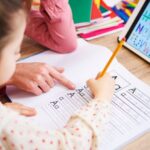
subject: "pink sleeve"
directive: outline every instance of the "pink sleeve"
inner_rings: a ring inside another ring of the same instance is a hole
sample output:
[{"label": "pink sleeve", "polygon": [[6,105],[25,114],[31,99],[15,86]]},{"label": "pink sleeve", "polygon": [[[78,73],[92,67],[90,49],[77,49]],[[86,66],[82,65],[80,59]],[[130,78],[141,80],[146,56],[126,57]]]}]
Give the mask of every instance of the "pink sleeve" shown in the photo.
[{"label": "pink sleeve", "polygon": [[29,15],[26,31],[25,33],[26,35],[42,45],[54,51],[61,53],[65,53],[73,51],[76,48],[77,44],[77,39],[73,22],[71,10],[68,3],[68,0],[42,0],[41,2],[40,11],[38,11],[32,10]]}]

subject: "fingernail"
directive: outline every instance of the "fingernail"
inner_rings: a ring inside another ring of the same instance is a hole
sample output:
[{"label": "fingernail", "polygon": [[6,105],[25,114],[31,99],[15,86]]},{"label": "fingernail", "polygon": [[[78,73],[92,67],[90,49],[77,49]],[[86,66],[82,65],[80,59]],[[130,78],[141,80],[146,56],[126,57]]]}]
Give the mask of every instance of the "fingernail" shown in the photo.
[{"label": "fingernail", "polygon": [[74,89],[76,88],[75,84],[71,84],[71,88]]},{"label": "fingernail", "polygon": [[32,111],[35,116],[37,113],[37,111],[35,109]]}]

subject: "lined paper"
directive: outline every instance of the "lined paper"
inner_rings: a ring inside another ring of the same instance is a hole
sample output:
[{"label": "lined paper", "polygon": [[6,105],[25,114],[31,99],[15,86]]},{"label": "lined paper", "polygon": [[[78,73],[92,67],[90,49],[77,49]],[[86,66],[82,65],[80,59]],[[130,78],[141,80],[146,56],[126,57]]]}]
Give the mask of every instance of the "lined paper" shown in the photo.
[{"label": "lined paper", "polygon": [[[66,123],[74,112],[79,109],[86,104],[91,101],[92,95],[90,91],[86,85],[86,80],[92,77],[95,77],[97,73],[102,69],[112,53],[109,50],[103,47],[89,44],[81,40],[77,42],[79,43],[78,49],[74,53],[65,55],[46,52],[23,61],[23,62],[27,62],[40,61],[47,62],[53,65],[57,65],[60,64],[66,68],[65,75],[77,84],[76,90],[72,91],[68,90],[62,86],[58,85],[49,92],[37,97],[34,96],[14,88],[15,87],[10,87],[7,92],[12,101],[21,103],[30,106],[34,107],[38,110],[38,115],[29,119],[37,125],[51,130],[56,129],[62,128]],[[126,144],[132,141],[141,135],[149,131],[150,127],[150,87],[143,83],[129,72],[121,65],[115,60],[111,66],[109,70],[112,76],[115,81],[115,92],[113,96],[112,103],[112,112],[111,116],[110,121],[106,126],[106,131],[103,136],[102,142],[99,149],[106,150],[112,150],[119,149]],[[83,60],[82,62],[79,60]]]}]

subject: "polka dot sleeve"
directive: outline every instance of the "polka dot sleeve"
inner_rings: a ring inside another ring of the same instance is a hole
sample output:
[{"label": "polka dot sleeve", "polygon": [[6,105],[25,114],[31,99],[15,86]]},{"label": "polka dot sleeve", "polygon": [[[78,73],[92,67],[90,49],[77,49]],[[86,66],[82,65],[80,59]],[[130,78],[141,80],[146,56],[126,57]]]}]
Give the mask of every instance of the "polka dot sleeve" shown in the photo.
[{"label": "polka dot sleeve", "polygon": [[103,126],[108,120],[110,104],[105,102],[105,103],[99,102],[101,103],[97,103],[95,99],[93,101],[86,106],[85,106],[80,110],[75,113],[70,119],[64,128],[59,130],[45,130],[34,125],[27,121],[26,122],[26,118],[19,115],[1,105],[0,106],[0,124],[1,122],[0,129],[0,150],[6,150],[4,149],[15,150],[29,149],[36,150],[46,150],[50,149],[57,150],[84,150],[82,149],[89,150],[99,149],[98,148],[101,138],[101,134],[103,130]]}]

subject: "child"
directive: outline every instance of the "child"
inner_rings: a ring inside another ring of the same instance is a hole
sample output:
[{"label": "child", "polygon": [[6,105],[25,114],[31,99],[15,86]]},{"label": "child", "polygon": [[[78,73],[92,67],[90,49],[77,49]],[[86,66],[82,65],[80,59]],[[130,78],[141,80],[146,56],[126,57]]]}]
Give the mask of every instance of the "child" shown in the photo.
[{"label": "child", "polygon": [[[18,150],[22,149],[29,150],[45,150],[50,149],[54,150],[58,149],[65,150],[76,150],[74,149],[81,150],[98,149],[101,138],[101,134],[103,130],[103,125],[107,120],[109,112],[109,109],[114,89],[114,81],[109,75],[105,75],[104,77],[99,80],[89,80],[88,84],[93,94],[94,98],[91,102],[73,115],[70,119],[67,124],[63,129],[52,131],[45,130],[34,125],[27,121],[25,117],[19,115],[21,108],[17,110],[15,106],[13,109],[16,109],[16,112],[0,104],[0,150]],[[15,70],[16,62],[20,55],[20,45],[22,41],[25,28],[26,24],[26,14],[23,8],[22,4],[20,0],[0,0],[0,86],[6,83],[10,78],[13,74]]]},{"label": "child", "polygon": [[[32,0],[24,0],[24,3],[27,4],[28,10],[29,11],[28,15],[28,19],[25,34],[29,37],[36,41],[47,48],[60,53],[66,53],[71,52],[76,48],[77,44],[77,40],[74,26],[72,18],[72,14],[67,0],[45,0],[41,1],[41,3],[40,10],[32,10],[30,11]],[[36,95],[39,95],[50,90],[54,85],[56,80],[63,85],[70,89],[74,89],[75,85],[70,81],[61,75],[64,70],[61,66],[60,68],[50,66],[46,64],[42,63],[20,63],[18,64],[17,65],[16,70],[14,74],[11,79],[11,80],[8,81],[6,85],[13,85],[25,91],[32,93]]]}]

